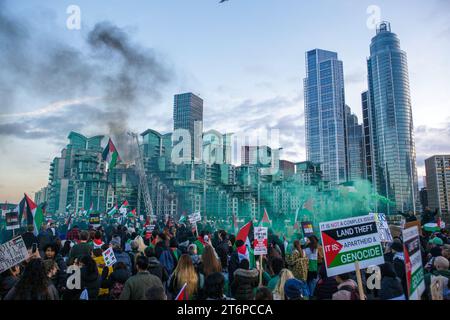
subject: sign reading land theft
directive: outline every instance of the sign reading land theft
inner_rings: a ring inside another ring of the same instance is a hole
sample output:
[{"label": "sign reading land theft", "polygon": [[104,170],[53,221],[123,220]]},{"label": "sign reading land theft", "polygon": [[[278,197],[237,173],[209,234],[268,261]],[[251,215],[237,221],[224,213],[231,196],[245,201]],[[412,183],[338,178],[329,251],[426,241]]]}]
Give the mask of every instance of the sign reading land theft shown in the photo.
[{"label": "sign reading land theft", "polygon": [[191,224],[196,224],[196,223],[201,221],[201,217],[200,212],[196,212],[190,215],[189,216],[189,220]]},{"label": "sign reading land theft", "polygon": [[314,235],[314,231],[312,222],[308,221],[303,221],[305,222],[301,222],[302,229],[304,236],[304,237],[308,237]]},{"label": "sign reading land theft", "polygon": [[25,260],[29,257],[28,251],[23,240],[21,236],[19,236],[1,245],[0,246],[0,274],[12,267],[20,263]]},{"label": "sign reading land theft", "polygon": [[419,229],[415,226],[410,228],[402,230],[403,239],[404,243],[404,253],[407,284],[409,300],[420,300],[421,296],[425,289],[424,274],[422,264],[422,260],[420,246]]},{"label": "sign reading land theft", "polygon": [[268,250],[268,228],[266,227],[254,227],[254,255],[266,255]]},{"label": "sign reading land theft", "polygon": [[381,242],[389,242],[389,243],[393,242],[393,240],[386,217],[384,213],[370,213],[370,215],[374,215],[375,220],[380,238]]},{"label": "sign reading land theft", "polygon": [[6,230],[14,230],[20,228],[19,215],[19,213],[17,212],[7,212],[5,216],[6,222]]},{"label": "sign reading land theft", "polygon": [[360,268],[363,269],[370,266],[384,264],[384,259],[383,252],[375,220],[373,215],[363,216],[333,221],[320,223],[320,230],[325,257],[327,273],[329,277],[353,271],[355,270],[355,262],[359,262]]}]

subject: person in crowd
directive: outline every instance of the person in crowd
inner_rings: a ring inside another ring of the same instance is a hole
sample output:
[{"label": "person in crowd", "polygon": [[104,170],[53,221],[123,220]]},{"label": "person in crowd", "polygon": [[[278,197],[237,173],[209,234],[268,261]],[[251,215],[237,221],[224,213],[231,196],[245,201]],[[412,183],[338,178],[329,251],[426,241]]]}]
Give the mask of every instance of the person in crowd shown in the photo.
[{"label": "person in crowd", "polygon": [[309,242],[305,250],[306,257],[308,258],[308,266],[307,281],[309,288],[310,292],[314,292],[315,286],[317,282],[318,273],[319,255],[319,242],[316,236],[314,234],[308,238]]},{"label": "person in crowd", "polygon": [[53,261],[57,264],[58,270],[55,275],[52,279],[53,283],[58,290],[59,294],[63,292],[66,286],[67,275],[66,270],[67,269],[66,264],[63,258],[59,253],[59,247],[54,243],[47,243],[43,248],[44,255],[43,259],[48,259]]},{"label": "person in crowd", "polygon": [[201,259],[199,255],[198,256],[197,245],[194,243],[193,243],[188,246],[188,253],[191,258],[192,262],[193,262],[194,266],[198,267],[201,261]]},{"label": "person in crowd", "polygon": [[178,247],[178,242],[175,236],[171,238],[169,242],[170,249],[172,253],[176,260],[177,263],[182,254],[180,249]]},{"label": "person in crowd", "polygon": [[229,298],[225,295],[224,291],[225,285],[225,278],[221,272],[215,272],[211,273],[206,277],[204,289],[205,295],[206,300],[231,300],[231,298]]},{"label": "person in crowd", "polygon": [[297,279],[305,281],[307,280],[308,270],[308,259],[305,255],[299,240],[295,240],[292,247],[289,244],[286,256],[286,263],[287,267],[291,270],[293,274]]},{"label": "person in crowd", "polygon": [[431,271],[425,274],[425,293],[426,297],[430,300],[434,300],[432,295],[433,293],[432,286],[438,286],[439,295],[441,295],[443,300],[446,296],[450,300],[448,289],[450,278],[449,264],[449,260],[442,256],[438,256],[433,259],[433,266]]},{"label": "person in crowd", "polygon": [[260,301],[267,301],[274,300],[272,291],[268,288],[263,286],[259,287],[258,287],[255,294],[255,300]]},{"label": "person in crowd", "polygon": [[162,282],[162,283],[166,283],[169,277],[169,275],[166,269],[160,262],[156,257],[155,250],[155,249],[151,247],[147,247],[144,252],[144,254],[148,259],[148,271],[153,275],[157,276]]},{"label": "person in crowd", "polygon": [[66,240],[69,240],[73,242],[78,243],[80,240],[80,230],[78,226],[76,224],[72,229],[68,231],[66,236]]},{"label": "person in crowd", "polygon": [[258,270],[254,269],[250,269],[249,260],[243,259],[240,263],[238,269],[234,273],[233,277],[233,281],[231,285],[231,292],[233,297],[237,300],[254,300],[254,290],[257,288],[259,280],[259,274]]},{"label": "person in crowd", "polygon": [[37,258],[32,258],[26,265],[21,277],[5,296],[3,300],[58,300],[59,298],[58,292],[55,286],[51,282],[46,273],[43,259]]},{"label": "person in crowd", "polygon": [[133,269],[132,264],[131,259],[128,253],[123,250],[121,245],[121,241],[119,237],[115,237],[111,240],[110,245],[113,250],[115,256],[117,260],[117,262],[122,262],[126,265],[127,269],[131,274]]},{"label": "person in crowd", "polygon": [[218,272],[222,272],[222,267],[219,260],[213,247],[209,245],[207,245],[204,249],[203,253],[201,257],[201,262],[198,269],[199,269],[200,274],[201,272],[205,278],[209,276],[210,274]]},{"label": "person in crowd", "polygon": [[38,238],[39,248],[40,251],[44,251],[44,247],[48,244],[53,243],[55,242],[56,238],[53,234],[53,232],[48,228],[46,224],[43,224],[39,233],[37,237]]},{"label": "person in crowd", "polygon": [[294,278],[290,278],[292,279],[287,280],[284,287],[284,292],[285,300],[304,300],[308,299],[308,290],[309,290],[305,282],[302,281]]},{"label": "person in crowd", "polygon": [[69,254],[68,265],[72,265],[74,263],[75,259],[79,259],[84,256],[91,256],[92,248],[88,243],[89,241],[89,232],[87,231],[83,231],[81,232],[80,233],[80,241],[72,247]]},{"label": "person in crowd", "polygon": [[189,298],[190,299],[195,300],[203,286],[203,280],[200,274],[198,274],[194,266],[190,255],[183,254],[180,259],[174,271],[169,280],[168,290],[174,299],[184,285],[187,284],[186,288],[186,292]]},{"label": "person in crowd", "polygon": [[381,276],[381,281],[380,285],[379,298],[382,300],[406,300],[401,281],[395,272],[394,265],[388,262],[380,266]]},{"label": "person in crowd", "polygon": [[[288,269],[282,269],[279,274],[278,280],[273,291],[273,299],[276,300],[285,300],[285,296],[284,287],[287,280],[295,278],[292,272]],[[270,290],[270,285],[269,288]]]},{"label": "person in crowd", "polygon": [[280,279],[280,274],[283,269],[284,269],[285,265],[284,261],[281,257],[277,257],[271,260],[271,269],[273,273],[272,277],[269,281],[267,286],[270,290],[274,291],[276,286]]},{"label": "person in crowd", "polygon": [[403,290],[403,292],[407,292],[407,284],[405,268],[405,263],[404,259],[403,246],[402,242],[398,239],[395,239],[393,243],[391,245],[391,250],[393,254],[392,262],[394,267],[395,272],[397,276],[401,281]]},{"label": "person in crowd", "polygon": [[351,277],[350,273],[344,273],[337,276],[336,275],[336,280],[338,284],[337,289],[337,290],[332,296],[332,300],[360,300],[360,298],[358,292],[357,284]]},{"label": "person in crowd", "polygon": [[27,230],[26,232],[21,235],[27,249],[33,248],[32,247],[34,243],[38,244],[38,238],[35,236],[34,231],[34,226],[32,225],[28,225],[26,230]]},{"label": "person in crowd", "polygon": [[314,295],[315,296],[317,300],[331,300],[332,298],[333,293],[335,293],[338,289],[337,290],[338,284],[336,279],[337,278],[333,276],[328,278],[325,265],[321,265],[321,266],[319,270],[319,279],[315,288]]},{"label": "person in crowd", "polygon": [[102,247],[104,243],[102,239],[103,237],[102,232],[98,230],[93,232],[93,239],[92,241],[93,245],[93,249],[100,248]]},{"label": "person in crowd", "polygon": [[158,301],[162,301],[167,300],[167,296],[164,287],[158,286],[153,286],[149,288],[146,293],[146,300]]},{"label": "person in crowd", "polygon": [[112,300],[119,300],[125,284],[131,275],[126,265],[122,262],[116,262],[113,266],[113,271],[111,274],[109,268],[105,268],[102,270],[101,281],[101,289],[108,289],[109,293],[109,298]]},{"label": "person in crowd", "polygon": [[119,299],[122,300],[146,300],[146,294],[149,289],[153,287],[158,287],[163,288],[163,284],[159,278],[151,274],[148,270],[148,262],[147,257],[143,256],[139,256],[136,260],[136,267],[137,271],[136,275],[132,276],[126,281],[122,292]]},{"label": "person in crowd", "polygon": [[[95,248],[93,251],[93,258],[97,266],[99,276],[103,274],[103,269],[106,268],[108,269],[108,273],[112,273],[113,271],[113,267],[111,266],[107,267],[102,253],[109,248],[106,244],[103,244],[103,246],[99,248]],[[99,290],[99,300],[107,300],[109,296],[109,290],[108,288],[104,288],[101,286]]]},{"label": "person in crowd", "polygon": [[67,264],[69,257],[70,252],[73,242],[69,240],[63,240],[62,243],[62,247],[60,253],[60,254],[63,258],[66,263]]},{"label": "person in crowd", "polygon": [[0,279],[1,279],[0,284],[0,300],[2,300],[13,286],[15,285],[20,278],[20,274],[21,270],[19,265],[15,265],[2,273]]}]

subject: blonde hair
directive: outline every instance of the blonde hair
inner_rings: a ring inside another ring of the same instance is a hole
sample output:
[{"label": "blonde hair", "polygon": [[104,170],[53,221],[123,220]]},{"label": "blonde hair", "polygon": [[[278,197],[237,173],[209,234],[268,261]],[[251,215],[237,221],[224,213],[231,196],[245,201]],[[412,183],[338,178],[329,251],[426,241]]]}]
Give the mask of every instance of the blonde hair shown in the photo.
[{"label": "blonde hair", "polygon": [[189,298],[197,292],[199,280],[198,276],[191,259],[190,255],[183,254],[180,259],[174,271],[174,277],[176,281],[176,288],[181,289],[185,283],[187,283],[186,290]]},{"label": "blonde hair", "polygon": [[294,278],[294,276],[292,272],[288,269],[282,269],[279,276],[279,279],[273,292],[275,295],[279,296],[281,300],[285,300],[284,287],[287,280]]}]

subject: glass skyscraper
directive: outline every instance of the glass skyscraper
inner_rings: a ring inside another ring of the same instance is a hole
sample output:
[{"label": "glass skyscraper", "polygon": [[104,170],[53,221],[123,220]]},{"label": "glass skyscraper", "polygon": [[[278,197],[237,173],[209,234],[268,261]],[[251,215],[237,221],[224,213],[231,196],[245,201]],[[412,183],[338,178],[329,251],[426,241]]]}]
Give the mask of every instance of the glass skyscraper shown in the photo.
[{"label": "glass skyscraper", "polygon": [[346,135],[347,165],[347,181],[354,181],[363,179],[365,170],[364,167],[364,145],[363,126],[358,123],[358,117],[354,114],[352,114],[349,106],[345,106],[345,129]]},{"label": "glass skyscraper", "polygon": [[335,185],[346,181],[347,176],[346,169],[345,129],[344,127],[345,119],[344,110],[345,106],[344,87],[343,64],[338,58],[338,53],[317,49],[306,52],[306,77],[304,81],[305,109],[306,148],[308,161],[315,163],[320,163],[324,179]]},{"label": "glass skyscraper", "polygon": [[392,33],[390,23],[384,22],[378,26],[376,35],[372,40],[370,48],[370,56],[367,61],[368,69],[368,80],[369,88],[366,100],[368,114],[365,118],[365,127],[369,128],[372,147],[368,148],[369,158],[372,162],[371,171],[372,181],[377,192],[391,200],[395,205],[388,206],[387,213],[393,213],[397,210],[405,211],[414,210],[418,192],[417,185],[416,159],[411,101],[410,96],[408,69],[406,53],[400,49],[400,42],[396,34]]},{"label": "glass skyscraper", "polygon": [[203,100],[195,94],[191,93],[175,94],[174,101],[173,117],[174,121],[174,130],[179,129],[185,129],[189,131],[191,138],[191,158],[194,159],[194,157],[199,158],[201,154],[200,149],[202,146],[202,142],[197,146],[197,150],[194,151],[194,141],[200,137],[195,137],[195,129],[197,124],[197,132],[201,137],[203,129],[201,123],[199,123],[203,121]]}]

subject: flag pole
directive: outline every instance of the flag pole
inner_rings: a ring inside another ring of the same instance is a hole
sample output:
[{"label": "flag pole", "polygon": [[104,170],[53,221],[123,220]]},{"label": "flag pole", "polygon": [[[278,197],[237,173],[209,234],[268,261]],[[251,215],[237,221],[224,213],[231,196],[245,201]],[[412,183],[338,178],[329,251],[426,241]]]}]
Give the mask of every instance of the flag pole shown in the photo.
[{"label": "flag pole", "polygon": [[259,274],[259,285],[261,288],[262,284],[263,268],[263,255],[261,255],[259,256],[260,264],[259,262],[260,267]]},{"label": "flag pole", "polygon": [[359,261],[355,261],[355,270],[357,279],[359,295],[360,296],[360,300],[365,300],[365,296],[363,286],[361,274],[359,263]]}]

